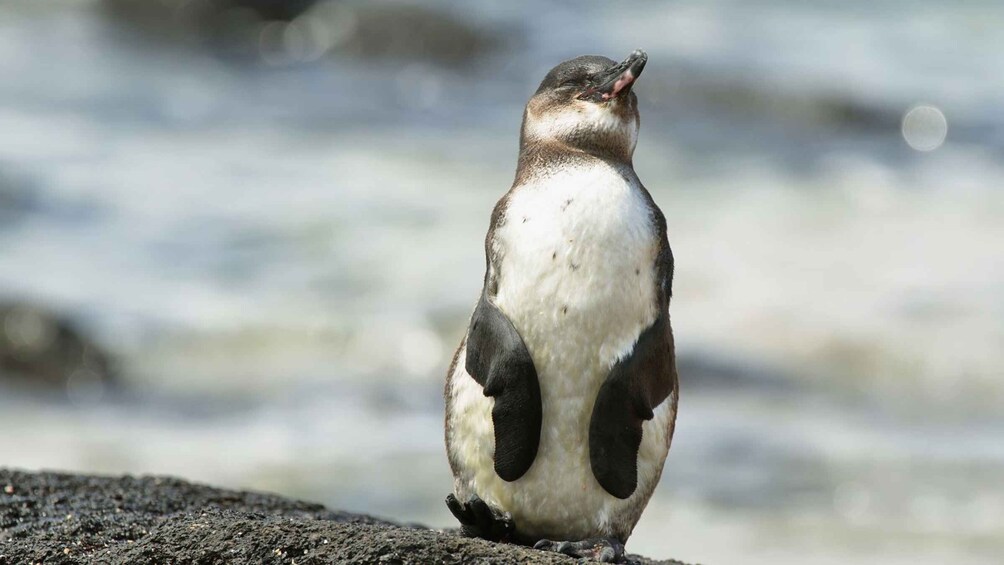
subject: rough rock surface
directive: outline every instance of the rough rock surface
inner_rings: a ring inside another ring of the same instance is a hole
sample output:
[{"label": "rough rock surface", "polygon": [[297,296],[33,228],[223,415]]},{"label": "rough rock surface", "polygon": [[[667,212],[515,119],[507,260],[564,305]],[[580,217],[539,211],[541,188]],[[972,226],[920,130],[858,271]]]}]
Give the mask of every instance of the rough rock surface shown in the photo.
[{"label": "rough rock surface", "polygon": [[[482,564],[566,564],[576,562],[570,558],[523,547],[460,537],[457,533],[396,524],[367,516],[329,510],[320,505],[288,499],[275,495],[219,489],[164,477],[102,477],[55,473],[35,473],[0,469],[0,565],[45,564],[244,564],[406,563],[425,564],[477,563]],[[633,556],[639,563],[683,565],[676,561],[655,561]]]}]

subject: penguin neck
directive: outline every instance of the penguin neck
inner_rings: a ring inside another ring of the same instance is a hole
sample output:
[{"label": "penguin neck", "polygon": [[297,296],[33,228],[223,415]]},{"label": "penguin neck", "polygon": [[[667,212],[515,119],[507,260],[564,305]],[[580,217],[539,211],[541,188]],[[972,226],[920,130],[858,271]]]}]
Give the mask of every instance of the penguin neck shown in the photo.
[{"label": "penguin neck", "polygon": [[527,139],[526,135],[521,135],[519,154],[514,186],[523,184],[531,179],[541,177],[553,172],[555,168],[593,161],[601,161],[616,168],[633,169],[632,156],[633,151],[625,150],[611,150],[611,145],[603,140],[577,140],[575,145],[552,139],[541,140],[537,139]]}]

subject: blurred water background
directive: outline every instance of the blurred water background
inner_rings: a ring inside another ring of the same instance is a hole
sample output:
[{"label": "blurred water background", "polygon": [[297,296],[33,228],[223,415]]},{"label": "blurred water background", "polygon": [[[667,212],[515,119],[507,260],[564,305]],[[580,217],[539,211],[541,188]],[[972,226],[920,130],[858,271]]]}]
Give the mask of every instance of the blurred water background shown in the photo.
[{"label": "blurred water background", "polygon": [[706,563],[1000,563],[1004,542],[1004,2],[732,0],[616,3],[445,0],[423,4],[254,0],[6,0],[0,4],[0,319],[0,464],[28,468],[171,474],[222,485],[275,491],[343,508],[442,527],[454,524],[442,501],[452,485],[442,443],[441,381],[481,286],[484,238],[491,207],[512,181],[522,106],[548,68],[567,57],[593,52],[619,59],[638,46],[652,58],[637,88],[643,119],[635,167],[666,214],[677,263],[672,313],[683,389],[677,433],[663,479],[629,546],[634,552]]}]

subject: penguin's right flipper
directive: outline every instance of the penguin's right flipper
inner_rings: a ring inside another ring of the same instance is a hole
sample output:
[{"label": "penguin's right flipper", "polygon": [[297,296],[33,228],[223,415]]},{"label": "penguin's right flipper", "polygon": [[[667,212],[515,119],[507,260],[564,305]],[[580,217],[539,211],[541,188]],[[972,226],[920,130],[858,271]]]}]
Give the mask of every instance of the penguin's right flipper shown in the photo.
[{"label": "penguin's right flipper", "polygon": [[590,462],[594,475],[601,486],[610,494],[621,499],[630,498],[637,486],[637,462],[644,422],[653,418],[655,408],[666,399],[675,385],[675,364],[668,315],[664,310],[652,325],[641,333],[631,353],[616,363],[601,387],[594,405],[589,431]]},{"label": "penguin's right flipper", "polygon": [[515,481],[524,475],[532,465],[538,451],[542,421],[541,395],[536,369],[526,345],[511,321],[483,293],[472,318],[467,338],[466,370],[484,389],[485,396],[493,397],[495,402],[492,414],[495,442],[494,465],[496,473],[506,481]]}]

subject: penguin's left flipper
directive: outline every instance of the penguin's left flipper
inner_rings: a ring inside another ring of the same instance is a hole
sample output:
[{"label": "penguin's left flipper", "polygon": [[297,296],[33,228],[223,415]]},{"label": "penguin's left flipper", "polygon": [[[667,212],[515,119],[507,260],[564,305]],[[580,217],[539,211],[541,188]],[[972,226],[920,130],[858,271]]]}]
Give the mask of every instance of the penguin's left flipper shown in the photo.
[{"label": "penguin's left flipper", "polygon": [[625,545],[615,538],[600,537],[577,541],[555,541],[543,539],[534,544],[535,549],[559,553],[580,559],[585,559],[607,563],[625,563]]},{"label": "penguin's left flipper", "polygon": [[495,443],[494,468],[499,477],[510,482],[521,478],[532,465],[538,451],[542,421],[542,407],[538,376],[531,356],[522,338],[512,323],[498,307],[491,303],[485,291],[473,314],[466,342],[467,353],[465,367],[469,375],[484,388],[484,395],[495,398],[492,416]]},{"label": "penguin's left flipper", "polygon": [[599,484],[610,494],[621,499],[628,499],[637,488],[637,457],[642,438],[642,423],[654,417],[653,410],[668,397],[674,385],[675,377],[675,363],[672,339],[667,312],[663,309],[656,321],[641,333],[631,353],[617,362],[601,387],[594,405],[589,428],[589,444],[591,468]]},{"label": "penguin's left flipper", "polygon": [[447,505],[453,515],[460,521],[463,534],[469,537],[476,537],[493,541],[509,541],[516,527],[510,514],[497,509],[490,506],[475,494],[465,503],[459,501],[454,494],[448,494],[446,501]]}]

